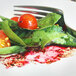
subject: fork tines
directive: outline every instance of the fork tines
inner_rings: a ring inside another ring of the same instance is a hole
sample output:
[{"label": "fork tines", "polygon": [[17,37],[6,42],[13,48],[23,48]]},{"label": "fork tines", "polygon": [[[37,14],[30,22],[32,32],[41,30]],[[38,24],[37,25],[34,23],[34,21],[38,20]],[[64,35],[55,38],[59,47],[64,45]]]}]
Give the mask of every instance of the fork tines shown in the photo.
[{"label": "fork tines", "polygon": [[14,12],[15,10],[15,14],[13,14],[19,16],[26,13],[28,13],[33,14],[35,17],[39,19],[39,18],[44,17],[48,14],[46,13],[50,13],[53,12],[58,13],[63,12],[59,9],[49,7],[39,6],[25,6],[19,5],[17,6],[18,5],[14,6],[15,8]]}]

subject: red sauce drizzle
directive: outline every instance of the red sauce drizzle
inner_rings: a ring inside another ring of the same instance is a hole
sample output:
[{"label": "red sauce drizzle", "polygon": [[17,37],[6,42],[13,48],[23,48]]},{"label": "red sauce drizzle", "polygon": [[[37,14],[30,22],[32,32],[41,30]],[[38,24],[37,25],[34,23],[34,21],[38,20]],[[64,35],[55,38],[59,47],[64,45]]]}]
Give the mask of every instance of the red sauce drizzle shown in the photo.
[{"label": "red sauce drizzle", "polygon": [[13,55],[6,57],[0,57],[0,62],[2,62],[2,65],[3,63],[6,67],[7,68],[15,66],[20,67],[25,65],[31,62],[32,61],[40,63],[44,63],[49,64],[57,61],[61,59],[66,51],[69,51],[70,50],[70,47],[69,50],[68,49],[68,48],[64,47],[56,46],[48,46],[43,49],[33,48],[27,48],[28,52],[21,53],[19,54]]}]

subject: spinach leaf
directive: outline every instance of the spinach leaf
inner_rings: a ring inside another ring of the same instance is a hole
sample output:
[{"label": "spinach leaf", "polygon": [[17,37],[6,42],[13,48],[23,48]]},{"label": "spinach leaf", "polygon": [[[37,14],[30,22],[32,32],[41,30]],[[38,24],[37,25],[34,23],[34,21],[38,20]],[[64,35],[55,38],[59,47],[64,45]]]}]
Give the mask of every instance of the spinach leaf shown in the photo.
[{"label": "spinach leaf", "polygon": [[76,41],[75,43],[76,39],[76,38],[74,38],[70,35],[66,34],[68,33],[63,32],[62,27],[61,27],[57,25],[58,26],[54,25],[45,29],[38,30],[34,31],[32,35],[28,38],[23,41],[29,46],[34,46],[32,47],[37,46],[41,46],[42,48],[48,44],[54,44],[52,43],[57,44],[69,46],[75,46],[76,48]]},{"label": "spinach leaf", "polygon": [[[62,32],[62,28],[58,26],[54,25],[52,27],[49,27],[45,29],[37,30],[33,32],[33,34],[31,35],[32,36],[24,40],[25,43],[26,43],[27,45],[31,45],[34,46],[37,45],[38,46],[44,47],[47,44],[52,42],[53,39],[58,38],[65,36],[66,34],[65,34]],[[55,28],[55,27],[57,27]],[[27,41],[29,41],[27,42]],[[57,29],[56,28],[57,28]],[[29,42],[29,43],[28,43]]]},{"label": "spinach leaf", "polygon": [[52,26],[56,23],[58,22],[58,21],[61,17],[61,15],[54,13],[51,13],[47,14],[47,16],[42,18],[38,20],[38,25],[39,29],[47,28],[48,27]]}]

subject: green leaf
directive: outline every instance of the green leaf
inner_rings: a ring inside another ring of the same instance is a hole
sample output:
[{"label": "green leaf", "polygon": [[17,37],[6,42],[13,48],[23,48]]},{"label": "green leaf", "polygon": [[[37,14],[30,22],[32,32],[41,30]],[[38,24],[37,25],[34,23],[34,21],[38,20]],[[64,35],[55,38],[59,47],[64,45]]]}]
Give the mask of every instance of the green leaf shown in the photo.
[{"label": "green leaf", "polygon": [[0,48],[0,54],[2,55],[7,54],[11,54],[20,53],[25,51],[27,50],[23,47],[19,46],[12,46],[10,47]]},{"label": "green leaf", "polygon": [[9,24],[9,26],[15,26],[16,27],[18,23],[17,22],[5,17],[1,16],[0,17],[3,21],[7,20]]},{"label": "green leaf", "polygon": [[74,37],[68,35],[67,33],[63,32],[62,27],[61,27],[57,25],[58,26],[54,25],[45,29],[38,30],[34,31],[32,35],[30,35],[32,36],[24,40],[24,41],[27,45],[32,47],[37,46],[41,46],[42,48],[48,44],[57,44],[69,46],[73,46],[76,47],[76,38],[72,38]]},{"label": "green leaf", "polygon": [[76,37],[76,30],[70,29],[72,28],[67,27],[66,31],[68,32],[75,37]]},{"label": "green leaf", "polygon": [[21,38],[14,33],[10,27],[9,28],[8,21],[6,19],[4,22],[3,20],[1,27],[2,25],[2,28],[7,36],[12,40],[15,42],[19,43],[21,45],[27,46],[26,45]]},{"label": "green leaf", "polygon": [[73,36],[67,32],[66,35],[67,33],[68,38],[66,39],[66,43],[64,45],[68,46],[72,46],[76,47],[76,37]]},{"label": "green leaf", "polygon": [[48,27],[52,26],[56,23],[58,22],[58,21],[61,17],[61,15],[54,13],[50,13],[48,14],[47,15],[47,16],[38,20],[38,25],[39,29],[47,28]]},{"label": "green leaf", "polygon": [[[46,29],[47,30],[42,30],[36,31],[34,32],[32,37],[32,41],[37,43],[38,41],[40,46],[41,44],[41,47],[43,47],[47,44],[50,43],[51,44],[54,39],[60,38],[66,35],[66,34],[62,32],[55,28],[56,27],[58,26],[53,26]],[[60,29],[60,28],[59,27],[59,29]]]},{"label": "green leaf", "polygon": [[[53,40],[57,38],[59,38],[62,37],[66,35],[65,33],[62,32],[62,28],[58,26],[54,25],[52,27],[49,27],[45,29],[42,29],[42,30],[36,30],[36,31],[34,31],[30,38],[25,39],[25,41],[24,42],[29,45],[32,45],[32,46],[41,46],[41,47],[44,47],[45,45],[49,43],[52,43]],[[29,41],[27,42],[27,41]],[[28,43],[29,42],[29,43]]]},{"label": "green leaf", "polygon": [[28,30],[20,28],[17,29],[13,31],[21,38],[24,39],[31,35],[31,32],[32,34],[33,30]]}]

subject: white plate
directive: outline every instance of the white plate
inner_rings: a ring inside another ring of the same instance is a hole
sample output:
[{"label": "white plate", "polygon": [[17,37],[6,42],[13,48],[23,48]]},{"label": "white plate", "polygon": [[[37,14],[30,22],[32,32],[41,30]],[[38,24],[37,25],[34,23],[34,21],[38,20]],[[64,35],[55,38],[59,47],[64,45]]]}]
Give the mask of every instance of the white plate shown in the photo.
[{"label": "white plate", "polygon": [[[55,62],[55,63],[49,64],[47,65],[47,64],[33,64],[33,63],[29,64],[22,67],[21,68],[17,68],[18,67],[10,68],[10,69],[6,69],[4,65],[0,64],[0,76],[76,76],[76,56],[70,57],[69,58],[64,58],[64,59],[62,59],[62,60]],[[69,23],[69,26],[76,30],[76,23],[75,22],[76,21],[76,19],[73,19],[76,18],[76,15],[74,15],[74,13],[71,11],[70,12],[72,12],[71,16],[70,15],[68,15],[69,13],[68,12],[72,8],[72,10],[74,9],[76,9],[76,7],[75,8],[76,4],[74,2],[71,2],[69,0],[66,1],[66,0],[63,1],[62,0],[45,0],[43,1],[43,0],[2,0],[2,1],[0,1],[0,15],[5,16],[5,17],[9,17],[9,18],[13,17],[13,14],[14,12],[13,11],[14,10],[13,5],[16,5],[16,4],[21,4],[21,5],[43,5],[43,6],[57,7],[57,8],[60,8],[63,9],[64,11],[67,12],[66,15],[67,15],[67,18],[65,17],[66,18],[65,21],[67,21],[67,25]],[[75,16],[72,20],[70,19],[70,17]],[[65,11],[65,8],[68,8],[68,11],[67,10]],[[66,7],[64,8],[64,7]],[[71,20],[71,21],[70,20]],[[75,24],[74,23],[75,23]],[[72,25],[71,25],[72,24]]]}]

